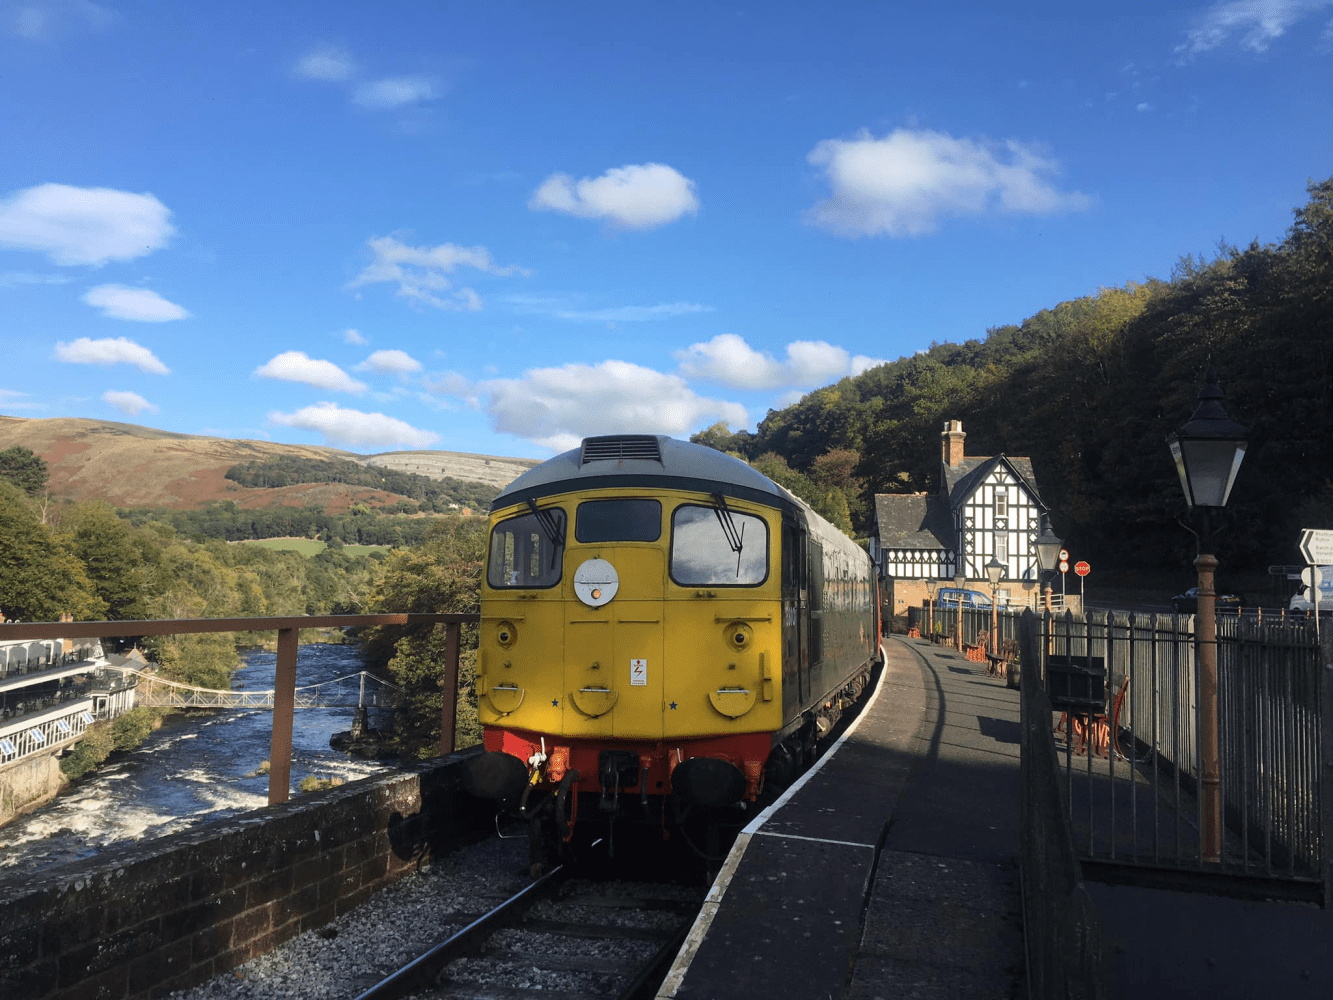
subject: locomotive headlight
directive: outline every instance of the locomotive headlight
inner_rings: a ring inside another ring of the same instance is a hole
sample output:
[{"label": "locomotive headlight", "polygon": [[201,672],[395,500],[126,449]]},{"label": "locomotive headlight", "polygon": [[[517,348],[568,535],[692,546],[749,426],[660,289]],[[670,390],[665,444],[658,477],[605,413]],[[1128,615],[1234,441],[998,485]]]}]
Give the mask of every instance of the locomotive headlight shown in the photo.
[{"label": "locomotive headlight", "polygon": [[496,626],[495,634],[496,642],[503,648],[509,648],[517,641],[517,630],[514,624],[508,621],[501,621]]},{"label": "locomotive headlight", "polygon": [[729,649],[739,651],[747,649],[753,641],[753,632],[749,625],[742,622],[732,622],[725,627],[724,634],[725,643]]}]

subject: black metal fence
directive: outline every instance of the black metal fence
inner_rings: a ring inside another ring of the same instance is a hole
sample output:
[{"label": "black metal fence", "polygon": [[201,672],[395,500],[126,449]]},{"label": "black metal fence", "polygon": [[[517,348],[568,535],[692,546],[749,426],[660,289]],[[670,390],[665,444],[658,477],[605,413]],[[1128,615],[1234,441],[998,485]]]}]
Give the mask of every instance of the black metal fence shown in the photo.
[{"label": "black metal fence", "polygon": [[[1056,700],[1054,733],[1075,848],[1083,861],[1169,872],[1203,873],[1259,882],[1259,890],[1333,899],[1333,641],[1322,652],[1313,622],[1277,617],[1222,615],[1217,617],[1217,719],[1222,838],[1221,861],[1205,858],[1198,644],[1192,615],[1143,615],[1095,612],[1041,616],[1035,653],[1024,652],[1018,669],[1025,686],[1031,677]],[[936,632],[965,645],[993,627],[990,611],[953,608],[935,608]],[[997,641],[1019,634],[1019,615],[1000,611],[996,617]]]}]

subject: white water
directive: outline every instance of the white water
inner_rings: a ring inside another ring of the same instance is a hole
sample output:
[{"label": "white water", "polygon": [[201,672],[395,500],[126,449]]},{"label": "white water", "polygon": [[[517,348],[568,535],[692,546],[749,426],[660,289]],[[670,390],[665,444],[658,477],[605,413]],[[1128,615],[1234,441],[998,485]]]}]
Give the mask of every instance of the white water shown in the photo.
[{"label": "white water", "polygon": [[[30,872],[97,854],[102,849],[132,841],[155,838],[267,805],[268,775],[254,773],[270,756],[271,712],[253,710],[232,710],[192,716],[173,716],[137,750],[117,754],[75,789],[35,812],[0,828],[0,873]],[[329,747],[330,735],[351,728],[353,708],[297,709],[293,735],[291,787],[294,796],[302,779],[310,775],[351,780],[382,770],[386,764],[349,757]],[[349,674],[363,668],[356,646],[310,644],[299,647],[296,684],[307,685]],[[233,687],[260,691],[274,688],[276,655],[257,649],[243,656],[244,666],[234,674]]]}]

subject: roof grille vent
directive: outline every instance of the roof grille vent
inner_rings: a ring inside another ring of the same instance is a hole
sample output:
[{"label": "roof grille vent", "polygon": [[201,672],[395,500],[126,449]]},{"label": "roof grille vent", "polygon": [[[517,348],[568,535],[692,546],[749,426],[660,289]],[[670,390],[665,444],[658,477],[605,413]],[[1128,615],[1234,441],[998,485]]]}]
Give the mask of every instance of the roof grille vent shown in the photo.
[{"label": "roof grille vent", "polygon": [[658,438],[651,435],[614,435],[585,438],[582,443],[580,465],[598,461],[644,460],[662,463]]}]

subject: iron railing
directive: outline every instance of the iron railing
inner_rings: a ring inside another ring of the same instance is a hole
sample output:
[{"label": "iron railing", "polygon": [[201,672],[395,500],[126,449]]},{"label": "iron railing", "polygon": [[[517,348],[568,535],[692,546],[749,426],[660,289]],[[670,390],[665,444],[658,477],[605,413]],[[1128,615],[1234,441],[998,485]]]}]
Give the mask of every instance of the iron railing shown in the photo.
[{"label": "iron railing", "polygon": [[275,681],[269,779],[269,805],[288,801],[292,739],[296,693],[295,677],[299,633],[301,629],[405,625],[446,626],[445,656],[438,675],[442,696],[440,752],[445,754],[454,750],[456,699],[461,625],[479,623],[479,612],[456,614],[386,614],[100,622],[0,623],[0,645],[19,640],[78,639],[202,633],[278,631],[277,665]]},{"label": "iron railing", "polygon": [[[1333,696],[1333,642],[1322,652],[1313,622],[1281,616],[1221,615],[1217,617],[1218,734],[1222,840],[1221,860],[1208,861],[1201,832],[1205,827],[1201,743],[1199,647],[1195,616],[1094,612],[1040,616],[1036,658],[1024,653],[1019,669],[1024,683],[1031,677],[1050,693],[1091,683],[1083,703],[1056,707],[1055,731],[1074,844],[1083,862],[1183,874],[1223,875],[1257,890],[1333,900]],[[970,609],[959,610],[935,608],[936,630],[950,642],[975,643],[980,632],[991,629],[990,612]],[[1019,616],[1000,610],[996,622],[999,641],[1019,633]]]}]

